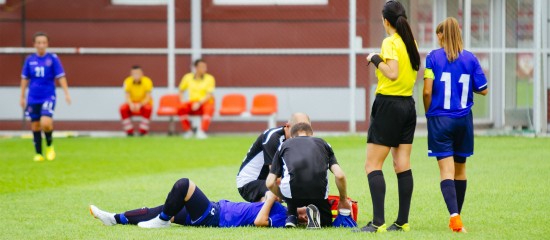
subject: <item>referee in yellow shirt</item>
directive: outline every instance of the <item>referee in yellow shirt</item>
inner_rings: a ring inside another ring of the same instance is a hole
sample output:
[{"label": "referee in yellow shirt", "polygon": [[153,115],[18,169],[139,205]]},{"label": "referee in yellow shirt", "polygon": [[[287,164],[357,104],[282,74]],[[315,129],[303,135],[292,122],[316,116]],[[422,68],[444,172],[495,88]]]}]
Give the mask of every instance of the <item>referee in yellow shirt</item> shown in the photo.
[{"label": "referee in yellow shirt", "polygon": [[130,116],[141,116],[141,120],[139,126],[139,131],[142,136],[147,134],[149,130],[149,126],[152,109],[152,100],[151,93],[153,89],[153,84],[151,79],[143,75],[143,72],[140,66],[134,65],[131,70],[131,75],[124,80],[124,86],[126,103],[122,104],[120,108],[120,112],[122,120],[122,125],[128,136],[134,136],[134,128],[131,122]]},{"label": "referee in yellow shirt", "polygon": [[[383,41],[380,53],[370,53],[366,59],[377,68],[376,73],[378,84],[376,91],[376,97],[371,110],[371,117],[367,141],[367,157],[365,167],[368,178],[373,206],[373,220],[359,230],[364,232],[409,231],[408,217],[413,188],[413,177],[410,168],[410,158],[416,123],[416,116],[415,103],[412,97],[414,85],[420,65],[420,58],[413,34],[408,23],[404,7],[398,1],[388,1],[384,6],[382,12],[383,25],[388,36]],[[384,161],[391,149],[394,167],[398,179],[399,209],[397,220],[390,226],[386,228],[384,216],[384,203],[386,187],[382,169]]]},{"label": "referee in yellow shirt", "polygon": [[207,73],[207,65],[205,61],[201,59],[199,59],[194,62],[195,69],[195,73],[191,72],[184,75],[179,86],[179,92],[182,99],[186,89],[189,92],[188,101],[183,103],[178,110],[178,114],[180,118],[185,138],[190,138],[194,134],[191,130],[191,125],[189,119],[189,115],[199,115],[202,119],[200,128],[197,131],[197,138],[202,139],[207,138],[206,132],[211,122],[212,117],[214,113],[215,105],[213,94],[215,87],[215,80],[213,76]]}]

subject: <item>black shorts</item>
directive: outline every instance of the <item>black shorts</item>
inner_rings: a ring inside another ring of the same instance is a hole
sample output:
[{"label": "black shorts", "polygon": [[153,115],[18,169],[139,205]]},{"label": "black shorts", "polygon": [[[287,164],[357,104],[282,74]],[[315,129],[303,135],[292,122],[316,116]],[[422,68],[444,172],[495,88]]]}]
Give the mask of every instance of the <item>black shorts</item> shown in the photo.
[{"label": "black shorts", "polygon": [[392,147],[397,147],[401,144],[412,144],[413,142],[416,123],[416,115],[415,102],[412,97],[396,96],[390,96],[377,94],[371,110],[370,124],[368,132],[367,143],[372,143]]},{"label": "black shorts", "polygon": [[237,189],[243,198],[243,199],[249,202],[256,202],[260,201],[261,198],[265,196],[266,191],[269,191],[267,187],[266,186],[266,181],[264,180],[256,180],[246,184],[242,187]]}]

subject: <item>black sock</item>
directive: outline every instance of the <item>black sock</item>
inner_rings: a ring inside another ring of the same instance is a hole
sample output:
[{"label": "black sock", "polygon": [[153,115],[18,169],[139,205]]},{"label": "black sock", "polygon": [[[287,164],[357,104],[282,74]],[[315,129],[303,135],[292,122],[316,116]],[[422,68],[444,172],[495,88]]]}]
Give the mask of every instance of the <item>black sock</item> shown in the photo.
[{"label": "black sock", "polygon": [[33,139],[35,150],[37,154],[42,154],[42,138],[41,131],[33,131]]},{"label": "black sock", "polygon": [[456,192],[458,208],[458,213],[460,214],[461,212],[465,197],[465,195],[467,187],[467,180],[454,180]]},{"label": "black sock", "polygon": [[399,210],[397,219],[396,223],[401,226],[406,223],[408,223],[408,220],[411,202],[413,189],[413,179],[412,172],[410,169],[408,170],[397,174],[398,182],[399,204]]},{"label": "black sock", "polygon": [[454,180],[448,179],[444,179],[446,180],[441,181],[440,185],[443,196],[448,209],[450,215],[451,214],[458,213],[457,198]]},{"label": "black sock", "polygon": [[118,224],[134,224],[134,225],[140,222],[147,221],[152,219],[159,215],[163,208],[163,204],[154,208],[146,208],[146,207],[138,209],[127,211],[121,214],[117,214],[114,216]]},{"label": "black sock", "polygon": [[44,133],[46,140],[47,146],[51,146],[53,141],[52,135],[53,131],[49,131],[51,132],[44,132]]},{"label": "black sock", "polygon": [[187,194],[189,186],[189,179],[185,178],[180,179],[174,184],[172,189],[168,195],[165,202],[162,212],[166,215],[165,218],[167,217],[171,218],[171,217],[176,215],[180,210],[182,210],[185,205],[185,198]]},{"label": "black sock", "polygon": [[368,174],[368,178],[370,191],[372,200],[373,208],[373,224],[377,226],[381,226],[385,223],[384,212],[384,202],[385,198],[386,186],[382,170],[375,170]]}]

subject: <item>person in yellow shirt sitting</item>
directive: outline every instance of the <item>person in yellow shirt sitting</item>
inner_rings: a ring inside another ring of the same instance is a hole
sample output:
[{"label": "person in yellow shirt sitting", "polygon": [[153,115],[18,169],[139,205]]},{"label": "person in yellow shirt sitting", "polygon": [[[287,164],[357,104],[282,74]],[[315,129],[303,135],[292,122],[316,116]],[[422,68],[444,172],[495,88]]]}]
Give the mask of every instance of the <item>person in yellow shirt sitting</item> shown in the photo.
[{"label": "person in yellow shirt sitting", "polygon": [[186,90],[188,91],[188,101],[183,101],[183,104],[179,107],[178,112],[184,133],[184,137],[188,138],[192,137],[193,133],[191,130],[191,125],[189,119],[189,115],[200,115],[202,119],[200,128],[197,129],[197,138],[202,139],[207,137],[206,132],[211,122],[212,117],[214,113],[215,104],[213,94],[215,87],[215,80],[213,76],[207,73],[207,65],[205,61],[201,59],[199,59],[194,62],[195,72],[188,73],[184,75],[179,86],[179,92],[182,99],[183,99],[183,95]]},{"label": "person in yellow shirt sitting", "polygon": [[153,88],[153,84],[151,79],[143,75],[143,71],[140,66],[134,65],[131,70],[131,75],[124,80],[124,86],[126,102],[120,106],[120,111],[123,128],[129,137],[134,135],[134,127],[132,124],[130,117],[133,116],[141,116],[141,120],[139,126],[139,131],[141,136],[146,135],[149,130],[149,126],[152,109],[152,100],[151,93]]}]

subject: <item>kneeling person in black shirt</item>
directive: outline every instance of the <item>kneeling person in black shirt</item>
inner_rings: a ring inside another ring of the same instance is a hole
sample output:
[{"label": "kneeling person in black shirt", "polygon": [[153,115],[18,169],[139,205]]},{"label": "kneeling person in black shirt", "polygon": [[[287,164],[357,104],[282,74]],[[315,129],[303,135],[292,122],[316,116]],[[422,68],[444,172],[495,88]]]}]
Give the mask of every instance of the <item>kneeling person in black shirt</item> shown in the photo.
[{"label": "kneeling person in black shirt", "polygon": [[340,199],[338,209],[351,209],[351,204],[347,201],[346,184],[346,178],[344,172],[339,166],[333,151],[330,145],[320,138],[312,137],[313,131],[310,124],[306,123],[298,123],[291,127],[291,138],[286,141],[280,146],[273,159],[271,170],[266,180],[266,186],[275,194],[286,201],[288,206],[288,216],[286,222],[286,227],[296,227],[297,208],[307,206],[308,220],[308,228],[315,228],[331,226],[332,222],[331,208],[327,200],[329,194],[328,175],[328,169],[335,175],[336,185],[339,191]]}]

